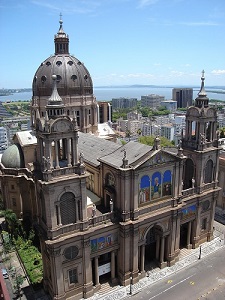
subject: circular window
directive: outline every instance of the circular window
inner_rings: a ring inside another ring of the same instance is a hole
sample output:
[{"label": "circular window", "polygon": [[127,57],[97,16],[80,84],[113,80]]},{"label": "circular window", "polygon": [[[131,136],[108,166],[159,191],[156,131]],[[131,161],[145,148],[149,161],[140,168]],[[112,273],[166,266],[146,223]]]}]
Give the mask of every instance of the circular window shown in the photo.
[{"label": "circular window", "polygon": [[76,246],[72,246],[67,248],[66,248],[64,252],[64,257],[69,260],[76,258],[76,255],[77,257],[79,251],[77,247]]},{"label": "circular window", "polygon": [[68,63],[70,66],[73,65],[73,61],[68,61]]},{"label": "circular window", "polygon": [[72,75],[71,78],[74,82],[77,78],[77,76],[76,75]]},{"label": "circular window", "polygon": [[84,76],[85,81],[86,80],[87,80],[88,77],[86,73]]},{"label": "circular window", "polygon": [[47,77],[46,76],[42,76],[41,78],[41,82],[44,83],[47,79]]},{"label": "circular window", "polygon": [[57,61],[56,64],[58,66],[59,66],[63,63],[61,61]]},{"label": "circular window", "polygon": [[49,62],[46,62],[46,65],[49,66],[51,65],[51,62],[47,61]]},{"label": "circular window", "polygon": [[62,79],[63,78],[59,75],[57,75],[57,81],[61,81]]},{"label": "circular window", "polygon": [[203,202],[202,205],[202,210],[205,211],[209,209],[210,205],[210,201],[208,200],[207,200]]}]

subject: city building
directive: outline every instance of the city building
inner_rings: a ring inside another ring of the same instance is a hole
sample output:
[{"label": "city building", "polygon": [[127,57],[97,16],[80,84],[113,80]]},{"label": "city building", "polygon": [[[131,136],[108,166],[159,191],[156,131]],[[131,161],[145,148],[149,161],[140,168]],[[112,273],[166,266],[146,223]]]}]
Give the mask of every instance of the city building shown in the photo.
[{"label": "city building", "polygon": [[0,153],[8,147],[8,140],[7,131],[5,127],[0,127]]},{"label": "city building", "polygon": [[138,134],[142,127],[142,124],[143,122],[136,120],[128,120],[127,127],[128,130],[131,135],[138,135]]},{"label": "city building", "polygon": [[2,118],[7,118],[12,117],[12,114],[8,112],[2,104],[1,100],[0,102],[0,120],[4,119]]},{"label": "city building", "polygon": [[171,100],[163,100],[165,101],[161,101],[161,106],[165,106],[167,110],[170,110],[168,111],[173,112],[177,110],[177,101]]},{"label": "city building", "polygon": [[129,108],[133,108],[137,106],[137,98],[129,98],[122,97],[118,98],[112,98],[112,108],[113,110],[120,109]]},{"label": "city building", "polygon": [[177,108],[184,108],[188,107],[192,105],[193,97],[193,88],[173,88],[172,93],[172,99],[177,102]]},{"label": "city building", "polygon": [[130,120],[135,120],[139,121],[142,120],[142,114],[141,113],[137,113],[137,111],[133,111],[135,112],[131,112],[127,113],[127,119]]},{"label": "city building", "polygon": [[154,109],[156,109],[160,107],[161,106],[161,102],[165,100],[165,97],[163,96],[158,95],[154,94],[149,94],[151,95],[147,95],[141,96],[141,106],[144,107],[148,107]]},{"label": "city building", "polygon": [[[95,136],[91,132],[97,131],[97,108],[92,91],[92,81],[86,68],[76,59],[68,54],[68,36],[64,33],[60,19],[60,28],[55,38],[56,55],[47,59],[36,73],[34,78],[31,114],[33,132],[20,133],[12,146],[3,153],[0,168],[0,177],[3,197],[6,207],[14,210],[23,220],[30,219],[39,234],[44,273],[43,280],[44,289],[49,293],[51,298],[60,300],[88,298],[100,289],[103,282],[117,283],[124,286],[137,283],[153,265],[162,268],[173,265],[179,260],[180,248],[196,248],[204,242],[212,240],[215,205],[219,190],[218,183],[218,165],[219,151],[216,130],[217,117],[215,109],[209,108],[204,86],[204,74],[201,79],[201,88],[193,106],[187,110],[186,121],[186,131],[178,148],[167,150],[160,147],[160,139],[156,136],[153,147],[131,141],[124,145],[120,145]],[[69,90],[71,94],[70,102],[66,96]],[[68,74],[66,78],[58,78],[64,74]],[[79,86],[75,83],[80,79]]]},{"label": "city building", "polygon": [[175,128],[174,127],[172,124],[164,124],[166,125],[162,125],[161,128],[161,136],[166,138],[170,141],[174,141]]},{"label": "city building", "polygon": [[108,102],[99,101],[97,102],[98,112],[98,123],[103,124],[101,123],[112,122],[112,107],[110,103]]}]

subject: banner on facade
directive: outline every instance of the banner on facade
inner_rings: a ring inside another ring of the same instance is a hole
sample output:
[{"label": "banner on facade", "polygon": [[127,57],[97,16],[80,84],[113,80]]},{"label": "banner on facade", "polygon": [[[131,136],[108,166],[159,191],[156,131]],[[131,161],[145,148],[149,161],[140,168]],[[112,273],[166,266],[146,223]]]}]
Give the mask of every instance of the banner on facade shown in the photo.
[{"label": "banner on facade", "polygon": [[99,276],[103,275],[107,273],[111,272],[111,268],[110,263],[109,263],[102,265],[98,267],[98,272]]}]

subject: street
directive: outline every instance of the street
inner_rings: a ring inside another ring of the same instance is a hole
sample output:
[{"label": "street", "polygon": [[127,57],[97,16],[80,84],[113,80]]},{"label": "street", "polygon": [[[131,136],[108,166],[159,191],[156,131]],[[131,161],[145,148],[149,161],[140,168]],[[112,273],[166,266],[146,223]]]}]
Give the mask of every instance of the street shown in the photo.
[{"label": "street", "polygon": [[224,248],[222,248],[215,252],[180,271],[166,278],[161,280],[157,283],[147,287],[137,294],[130,297],[132,300],[136,299],[151,300],[151,299],[158,300],[195,300],[199,299],[216,300],[225,300],[225,253]]}]

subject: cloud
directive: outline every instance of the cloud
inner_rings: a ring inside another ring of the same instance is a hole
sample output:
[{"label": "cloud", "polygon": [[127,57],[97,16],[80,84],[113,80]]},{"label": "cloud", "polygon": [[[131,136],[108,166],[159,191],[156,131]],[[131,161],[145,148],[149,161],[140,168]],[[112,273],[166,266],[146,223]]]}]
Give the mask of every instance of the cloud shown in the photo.
[{"label": "cloud", "polygon": [[152,5],[158,2],[160,0],[139,0],[139,4],[138,7],[140,8],[150,5]]},{"label": "cloud", "polygon": [[225,74],[225,70],[214,70],[211,72],[213,75],[217,75],[217,76]]},{"label": "cloud", "polygon": [[219,25],[218,23],[214,23],[214,22],[209,21],[207,22],[182,22],[178,23],[181,25],[190,26],[219,26]]},{"label": "cloud", "polygon": [[93,13],[100,4],[100,2],[98,1],[89,1],[91,0],[85,1],[81,1],[79,2],[75,5],[73,1],[68,1],[62,6],[60,2],[50,0],[46,1],[42,0],[31,0],[31,3],[35,5],[47,8],[51,10],[61,12],[70,14],[75,13],[85,14],[89,13]]},{"label": "cloud", "polygon": [[181,77],[185,75],[185,74],[186,73],[179,71],[174,70],[170,72],[169,77]]}]

